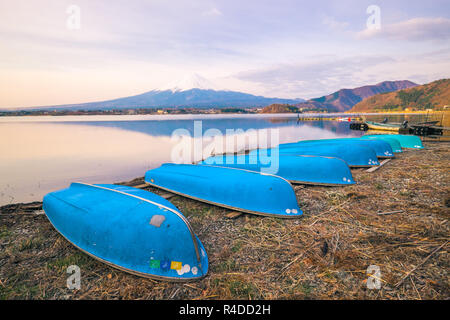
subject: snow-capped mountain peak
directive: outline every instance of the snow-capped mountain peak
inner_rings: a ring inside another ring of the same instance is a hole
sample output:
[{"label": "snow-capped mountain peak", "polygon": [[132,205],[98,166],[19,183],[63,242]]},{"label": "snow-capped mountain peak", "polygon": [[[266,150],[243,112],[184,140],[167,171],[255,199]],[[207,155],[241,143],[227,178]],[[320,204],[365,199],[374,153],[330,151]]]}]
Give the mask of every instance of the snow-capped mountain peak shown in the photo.
[{"label": "snow-capped mountain peak", "polygon": [[195,73],[187,75],[178,81],[176,81],[168,84],[158,89],[161,91],[170,90],[174,92],[180,91],[184,91],[193,89],[212,90],[217,90],[217,87],[212,82],[205,78]]}]

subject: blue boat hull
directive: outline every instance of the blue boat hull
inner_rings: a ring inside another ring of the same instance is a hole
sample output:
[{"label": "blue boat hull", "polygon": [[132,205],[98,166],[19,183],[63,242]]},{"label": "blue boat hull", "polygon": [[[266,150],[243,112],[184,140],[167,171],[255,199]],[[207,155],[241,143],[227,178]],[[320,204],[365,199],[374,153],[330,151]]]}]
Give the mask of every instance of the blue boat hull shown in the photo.
[{"label": "blue boat hull", "polygon": [[198,279],[204,277],[208,270],[208,260],[206,252],[200,241],[194,233],[189,223],[180,211],[164,198],[150,192],[130,187],[113,185],[92,185],[77,183],[72,183],[69,188],[50,193],[45,196],[43,202],[43,208],[48,218],[57,231],[61,233],[68,241],[87,254],[111,266],[136,275],[152,278],[179,281],[185,281]]},{"label": "blue boat hull", "polygon": [[355,139],[357,139],[375,141],[384,141],[388,143],[391,147],[394,153],[401,153],[403,152],[401,146],[401,145],[398,140],[392,138],[386,137],[381,138],[377,139],[372,139],[369,137],[364,136]]},{"label": "blue boat hull", "polygon": [[270,149],[259,149],[250,151],[249,155],[257,155],[264,156],[267,154],[273,157],[272,153],[282,155],[300,155],[321,156],[338,158],[343,160],[351,167],[371,167],[379,164],[375,151],[370,148],[358,146],[352,146],[352,148],[348,148],[348,146],[342,145],[324,145],[319,144],[315,145],[285,147],[280,149],[276,148]]},{"label": "blue boat hull", "polygon": [[263,174],[257,172],[239,169],[214,166],[181,164],[164,164],[160,167],[146,172],[145,181],[153,186],[200,201],[247,213],[285,218],[294,218],[299,217],[303,214],[298,205],[294,190],[288,181],[278,176]]},{"label": "blue boat hull", "polygon": [[421,139],[417,136],[411,135],[389,134],[384,134],[380,135],[376,134],[374,135],[369,135],[363,136],[364,138],[375,139],[379,140],[385,138],[389,138],[396,139],[400,144],[402,148],[422,149],[424,148]]},{"label": "blue boat hull", "polygon": [[345,145],[349,147],[358,146],[370,148],[374,150],[378,158],[390,158],[394,157],[393,150],[389,143],[379,140],[374,140],[374,141],[366,139],[366,140],[350,138],[342,138],[338,139],[332,139],[310,140],[299,141],[295,143],[283,144],[279,146],[280,149],[284,148],[288,148],[297,146],[301,146],[314,145],[321,144],[330,146],[339,145]]},{"label": "blue boat hull", "polygon": [[273,160],[270,157],[262,158],[246,155],[222,155],[209,158],[199,163],[203,164],[237,168],[278,175],[292,183],[301,184],[326,185],[350,185],[355,183],[352,176],[351,171],[345,161],[337,158],[314,156],[298,156],[282,155]]}]

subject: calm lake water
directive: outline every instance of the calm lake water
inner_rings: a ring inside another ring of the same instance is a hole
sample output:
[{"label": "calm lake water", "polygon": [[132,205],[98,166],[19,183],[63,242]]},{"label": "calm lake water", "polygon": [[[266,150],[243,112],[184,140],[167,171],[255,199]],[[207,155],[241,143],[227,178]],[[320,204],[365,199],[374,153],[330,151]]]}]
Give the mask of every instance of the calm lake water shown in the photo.
[{"label": "calm lake water", "polygon": [[[278,137],[272,136],[272,144],[299,141],[297,140],[360,136],[362,132],[349,130],[348,122],[328,121],[298,121],[296,113],[291,115],[161,115],[139,116],[75,116],[53,117],[0,117],[0,205],[19,202],[40,201],[45,194],[51,191],[66,187],[73,181],[92,183],[111,183],[128,180],[141,176],[149,169],[154,168],[165,162],[173,161],[174,149],[190,143],[193,147],[199,140],[204,154],[192,153],[193,160],[199,160],[209,154],[237,150],[254,145],[248,137],[258,137],[258,143],[265,136],[271,137],[268,132],[277,133]],[[204,138],[191,138],[194,132],[213,135],[217,140]],[[227,134],[236,145],[220,140],[220,136]],[[182,138],[171,138],[175,130],[181,131]],[[406,116],[396,116],[395,121],[401,122]],[[384,117],[377,115],[373,119],[378,120]],[[211,150],[212,141],[216,142]],[[242,130],[230,132],[237,129]]]}]

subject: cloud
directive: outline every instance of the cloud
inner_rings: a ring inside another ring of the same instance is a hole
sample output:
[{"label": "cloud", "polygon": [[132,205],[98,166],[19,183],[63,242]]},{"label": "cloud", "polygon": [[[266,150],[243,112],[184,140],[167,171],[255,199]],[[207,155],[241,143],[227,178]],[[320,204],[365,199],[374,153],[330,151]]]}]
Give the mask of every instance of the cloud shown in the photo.
[{"label": "cloud", "polygon": [[215,7],[211,9],[203,12],[202,15],[207,16],[221,16],[223,15],[221,11]]},{"label": "cloud", "polygon": [[366,29],[361,31],[356,34],[356,39],[362,39],[383,38],[391,40],[421,41],[432,40],[450,40],[450,19],[444,18],[422,18],[415,18],[392,24],[387,25],[381,24],[381,29]]},{"label": "cloud", "polygon": [[331,55],[313,59],[306,62],[279,65],[269,68],[257,70],[250,70],[239,73],[233,76],[240,80],[257,83],[267,88],[267,93],[274,92],[278,92],[288,97],[315,97],[346,87],[357,86],[369,80],[367,75],[364,75],[364,70],[381,64],[395,61],[394,59],[386,56],[377,55],[369,56],[356,56],[340,58]]},{"label": "cloud", "polygon": [[349,25],[349,23],[347,22],[337,21],[335,18],[327,16],[322,19],[322,23],[330,28],[330,29],[340,31],[346,29]]},{"label": "cloud", "polygon": [[[278,5],[269,0],[255,1],[230,0],[226,1],[201,0],[191,1],[159,1],[135,0],[132,7],[124,0],[106,2],[100,1],[78,0],[74,3],[81,8],[81,30],[69,30],[66,23],[69,16],[66,11],[71,1],[42,0],[38,1],[17,0],[13,1],[0,1],[0,71],[0,106],[20,106],[70,103],[104,100],[145,92],[190,72],[200,73],[229,89],[279,97],[314,97],[345,86],[349,87],[396,76],[443,74],[448,66],[448,54],[441,51],[448,48],[448,18],[411,18],[421,16],[444,16],[445,3],[436,7],[417,0],[415,5],[390,1],[383,5],[382,30],[373,34],[363,29],[362,23],[365,18],[365,5],[355,0],[340,2],[330,0],[308,2],[287,0]],[[360,39],[447,39],[437,43],[406,41],[399,47],[398,42],[366,41],[363,45],[354,39],[357,32]],[[403,22],[388,25],[388,11],[391,18],[401,14]],[[405,59],[403,63],[398,62],[411,53],[424,54],[423,59]],[[396,61],[391,63],[382,55],[394,57]],[[431,49],[437,52],[433,55],[426,53]]]}]

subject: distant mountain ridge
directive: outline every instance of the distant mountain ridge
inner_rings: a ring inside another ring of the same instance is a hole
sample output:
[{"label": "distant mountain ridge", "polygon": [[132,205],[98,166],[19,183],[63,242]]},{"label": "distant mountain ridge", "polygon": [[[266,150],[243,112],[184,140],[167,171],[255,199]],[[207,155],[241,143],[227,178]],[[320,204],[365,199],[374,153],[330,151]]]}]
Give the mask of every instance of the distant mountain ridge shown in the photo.
[{"label": "distant mountain ridge", "polygon": [[399,81],[386,81],[373,85],[368,85],[352,89],[342,89],[331,94],[317,98],[311,99],[295,105],[300,108],[307,108],[322,109],[331,112],[343,112],[349,110],[358,103],[367,98],[377,94],[395,91],[412,87],[417,86],[417,84],[407,80],[403,80]]},{"label": "distant mountain ridge", "polygon": [[148,108],[181,108],[185,107],[198,108],[255,107],[263,107],[274,103],[289,104],[293,104],[305,101],[302,99],[291,99],[269,98],[236,91],[217,90],[217,87],[208,80],[196,74],[193,74],[183,78],[182,80],[156,90],[152,90],[138,95],[110,100],[95,102],[75,104],[71,104],[43,107],[36,108],[53,110],[57,109],[76,110],[98,110]]},{"label": "distant mountain ridge", "polygon": [[430,83],[394,92],[379,94],[375,95],[364,100],[355,105],[350,111],[353,112],[377,112],[397,110],[399,111],[407,109],[413,110],[440,109],[446,105],[450,105],[450,79],[441,79]]},{"label": "distant mountain ridge", "polygon": [[236,107],[261,107],[275,103],[297,103],[301,100],[272,98],[268,98],[240,92],[230,91],[220,91],[200,89],[191,89],[182,91],[164,90],[165,91],[156,90],[150,91],[139,95],[111,100],[96,102],[48,107],[44,107],[40,109],[78,109],[89,110],[112,109],[135,108],[161,108],[166,107],[179,108],[186,107],[209,108]]},{"label": "distant mountain ridge", "polygon": [[[350,110],[353,106],[367,98],[379,94],[418,86],[409,80],[395,81],[386,81],[373,85],[368,85],[352,89],[342,89],[331,94],[306,101],[302,99],[293,99],[271,98],[236,91],[220,90],[208,80],[196,74],[192,74],[174,83],[159,89],[132,96],[109,100],[94,102],[36,107],[32,109],[47,110],[104,110],[150,108],[223,108],[239,108],[266,107],[272,105],[292,105],[300,109],[313,109],[331,112],[342,112]],[[278,107],[269,108],[264,112],[294,112],[290,109]]]}]

